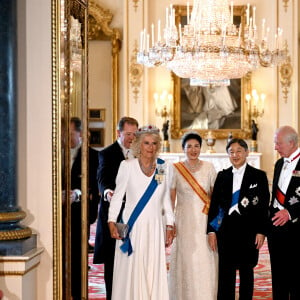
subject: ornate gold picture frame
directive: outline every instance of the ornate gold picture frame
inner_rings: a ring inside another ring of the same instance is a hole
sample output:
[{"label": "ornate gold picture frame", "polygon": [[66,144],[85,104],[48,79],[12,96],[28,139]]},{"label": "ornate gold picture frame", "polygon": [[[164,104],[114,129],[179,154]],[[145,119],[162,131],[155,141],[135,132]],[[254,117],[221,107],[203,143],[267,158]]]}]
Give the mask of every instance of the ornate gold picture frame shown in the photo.
[{"label": "ornate gold picture frame", "polygon": [[104,147],[104,128],[89,128],[89,146],[94,147]]},{"label": "ornate gold picture frame", "polygon": [[[208,131],[212,131],[217,139],[226,139],[230,131],[234,137],[250,138],[250,124],[251,116],[246,104],[246,95],[251,89],[251,73],[241,79],[237,79],[231,80],[230,86],[226,87],[209,87],[191,86],[188,79],[180,78],[172,72],[173,88],[173,121],[171,125],[171,137],[174,139],[180,138],[184,132],[191,130],[197,131],[204,137]],[[203,102],[208,101],[210,95],[216,95],[218,101],[222,106],[222,110],[227,112],[221,117],[218,111],[214,111],[208,107],[209,116],[205,120],[201,119],[201,111],[199,108]],[[245,20],[246,6],[234,6],[234,24],[245,24]],[[187,10],[186,6],[174,6],[175,10],[176,25],[186,23]],[[229,103],[225,97],[227,97],[233,103]],[[199,98],[201,95],[202,99]]]}]

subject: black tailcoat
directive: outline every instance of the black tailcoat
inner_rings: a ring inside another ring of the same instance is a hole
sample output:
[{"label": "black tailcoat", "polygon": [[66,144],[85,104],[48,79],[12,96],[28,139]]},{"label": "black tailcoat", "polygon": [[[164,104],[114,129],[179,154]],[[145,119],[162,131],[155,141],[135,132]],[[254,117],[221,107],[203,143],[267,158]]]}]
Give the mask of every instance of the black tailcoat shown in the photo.
[{"label": "black tailcoat", "polygon": [[[265,172],[257,169],[247,164],[242,181],[238,203],[239,215],[235,212],[230,216],[228,214],[232,200],[232,194],[233,178],[232,167],[219,172],[214,186],[208,218],[208,225],[207,232],[217,232],[218,248],[220,259],[226,259],[234,264],[239,265],[244,263],[256,266],[258,259],[258,251],[255,245],[255,237],[257,233],[266,235],[268,227],[268,214],[269,194],[268,181]],[[224,217],[218,232],[209,224],[218,214],[220,207],[224,212]]]},{"label": "black tailcoat", "polygon": [[[284,208],[288,210],[291,219],[283,226],[270,226],[270,231],[268,237],[268,243],[271,261],[272,279],[272,291],[274,300],[300,299],[300,291],[299,276],[294,274],[299,274],[300,266],[300,240],[299,236],[300,232],[300,160],[299,160],[293,173],[286,192],[285,199],[283,204]],[[275,200],[280,174],[285,160],[282,158],[275,163],[272,193],[272,198],[270,206],[270,220],[279,209],[273,206]]]},{"label": "black tailcoat", "polygon": [[117,141],[106,148],[99,152],[99,163],[98,174],[97,174],[99,190],[101,194],[97,225],[93,262],[96,264],[104,263],[104,276],[106,288],[106,294],[107,300],[111,299],[113,272],[114,263],[115,243],[115,239],[111,238],[107,222],[108,218],[109,202],[104,200],[104,191],[107,189],[115,190],[115,182],[120,164],[125,158],[122,149]]},{"label": "black tailcoat", "polygon": [[[73,202],[71,205],[71,262],[72,294],[74,298],[79,299],[81,298],[81,250],[82,246],[81,235],[82,228],[81,215],[81,201],[79,202]],[[89,233],[89,225],[95,222],[97,216],[97,212],[99,201],[99,194],[97,180],[98,158],[98,151],[97,151],[89,147],[88,154],[88,200],[88,217],[89,219],[87,223]],[[82,167],[81,156],[81,149],[80,147],[74,161],[71,170],[71,190],[77,189],[81,190]]]},{"label": "black tailcoat", "polygon": [[109,202],[104,200],[104,191],[107,189],[115,190],[115,181],[121,161],[125,159],[124,155],[120,146],[118,142],[114,142],[114,143],[99,152],[99,166],[97,175],[98,181],[99,190],[101,195],[96,234],[95,247],[94,259],[94,263],[104,263],[106,259],[109,259],[114,256],[115,240],[111,238],[107,222],[108,218]]}]

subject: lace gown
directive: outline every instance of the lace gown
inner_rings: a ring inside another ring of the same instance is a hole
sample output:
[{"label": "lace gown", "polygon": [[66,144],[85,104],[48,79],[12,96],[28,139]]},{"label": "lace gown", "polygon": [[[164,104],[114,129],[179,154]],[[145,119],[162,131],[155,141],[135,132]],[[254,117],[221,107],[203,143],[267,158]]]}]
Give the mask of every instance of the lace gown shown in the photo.
[{"label": "lace gown", "polygon": [[[149,201],[137,219],[130,234],[133,252],[130,256],[119,249],[123,241],[117,240],[116,244],[114,266],[112,296],[113,300],[169,300],[164,236],[165,234],[165,228],[164,223],[172,225],[174,220],[166,175],[162,182],[158,185]],[[120,166],[116,181],[116,189],[109,208],[109,221],[116,221],[121,206],[124,193],[126,193],[126,204],[123,213],[123,222],[127,222],[133,210],[153,178],[147,177],[141,170],[137,159],[123,161]]]},{"label": "lace gown", "polygon": [[[207,240],[206,227],[207,229],[207,216],[202,211],[204,204],[200,198],[195,193],[190,186],[174,166],[173,169],[173,178],[171,187],[176,189],[177,198],[175,212],[175,220],[177,231],[177,236],[173,243],[171,253],[169,281],[170,300],[213,300],[217,299],[217,275],[218,257],[216,253],[210,250]],[[201,160],[201,165],[199,170],[192,174],[197,180],[205,191],[210,195],[216,176],[215,170],[212,164]]]}]

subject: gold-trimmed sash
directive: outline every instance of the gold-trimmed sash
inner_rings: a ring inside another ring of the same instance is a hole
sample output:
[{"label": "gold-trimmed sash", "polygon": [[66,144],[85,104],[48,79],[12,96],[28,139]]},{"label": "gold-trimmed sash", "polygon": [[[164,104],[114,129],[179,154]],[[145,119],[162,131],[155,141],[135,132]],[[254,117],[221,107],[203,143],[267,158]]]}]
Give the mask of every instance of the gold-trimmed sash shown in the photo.
[{"label": "gold-trimmed sash", "polygon": [[179,163],[175,163],[174,165],[179,172],[191,187],[199,197],[204,203],[204,207],[202,211],[203,213],[207,215],[209,210],[210,203],[210,199],[207,193],[206,192],[194,177],[189,171],[186,167],[183,162],[177,162]]}]

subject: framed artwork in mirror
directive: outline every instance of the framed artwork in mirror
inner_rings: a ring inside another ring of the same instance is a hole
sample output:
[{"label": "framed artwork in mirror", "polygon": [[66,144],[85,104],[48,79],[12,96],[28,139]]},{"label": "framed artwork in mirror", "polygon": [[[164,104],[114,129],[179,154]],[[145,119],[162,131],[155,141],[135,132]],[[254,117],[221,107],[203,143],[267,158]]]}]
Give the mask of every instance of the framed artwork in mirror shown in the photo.
[{"label": "framed artwork in mirror", "polygon": [[[212,131],[217,139],[224,139],[228,137],[229,132],[233,133],[233,137],[250,138],[250,122],[251,116],[246,104],[246,95],[251,89],[251,73],[240,79],[232,79],[229,86],[215,86],[207,87],[195,86],[190,84],[190,79],[185,78],[181,78],[172,73],[173,87],[173,122],[171,126],[171,137],[174,139],[180,138],[184,132],[191,130],[198,131],[204,138],[208,131]],[[182,26],[187,23],[187,7],[181,6],[174,6],[175,10],[175,21],[177,25],[181,24]],[[234,6],[234,24],[239,25],[245,23],[246,6]]]},{"label": "framed artwork in mirror", "polygon": [[104,147],[104,128],[89,128],[89,145],[92,147]]},{"label": "framed artwork in mirror", "polygon": [[94,109],[89,109],[89,116],[88,114],[89,121],[96,121],[101,122],[105,121],[105,109],[96,109],[92,108]]}]

